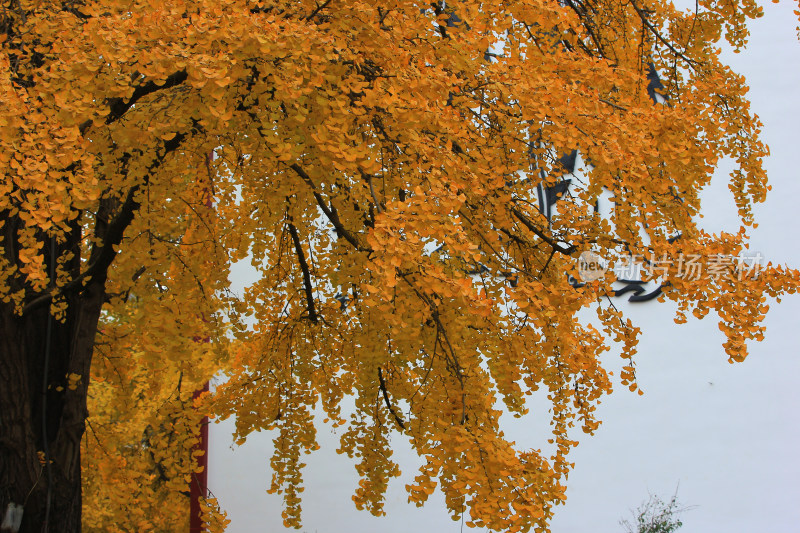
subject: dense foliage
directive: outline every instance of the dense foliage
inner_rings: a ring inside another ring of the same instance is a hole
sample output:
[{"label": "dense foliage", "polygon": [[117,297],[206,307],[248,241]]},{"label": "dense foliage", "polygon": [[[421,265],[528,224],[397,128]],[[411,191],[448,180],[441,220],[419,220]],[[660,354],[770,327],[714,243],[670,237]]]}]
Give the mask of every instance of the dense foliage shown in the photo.
[{"label": "dense foliage", "polygon": [[[285,523],[299,525],[303,454],[317,448],[313,410],[319,405],[342,432],[341,451],[355,458],[361,479],[354,498],[357,507],[382,514],[382,494],[400,467],[391,460],[390,435],[407,437],[424,462],[408,494],[420,505],[439,486],[454,517],[466,511],[471,523],[505,531],[543,529],[564,492],[575,428],[590,433],[600,424],[593,415],[597,401],[613,384],[598,358],[615,341],[628,361],[618,380],[635,390],[636,326],[608,303],[614,275],[575,284],[579,254],[589,250],[615,265],[629,257],[657,258],[664,297],[679,303],[679,316],[717,314],[731,361],[744,360],[747,340],[761,338],[767,298],[797,289],[798,273],[771,265],[742,269],[752,206],[768,192],[758,123],[748,110],[745,81],[718,61],[717,41],[743,45],[746,21],[761,12],[753,0],[700,0],[691,13],[663,0],[506,0],[495,2],[173,0],[4,1],[0,6],[0,246],[0,513],[12,503],[25,506],[21,532],[39,532],[48,515],[50,531],[78,531],[82,504],[85,529],[109,531],[176,531],[183,527],[197,422],[203,414],[236,415],[239,439],[260,428],[276,431],[272,489],[285,495]],[[729,183],[743,222],[738,233],[711,235],[698,228],[699,194],[723,156],[738,163]],[[522,448],[503,438],[500,410],[524,416],[526,397],[538,390],[551,402],[552,452]],[[553,216],[545,217],[537,186],[554,187],[564,174],[561,156],[580,149],[587,178],[563,195]],[[230,265],[248,259],[259,277],[241,296],[229,291]],[[193,399],[193,392],[221,368],[229,378],[213,398]],[[608,195],[615,207],[606,219],[594,211],[598,197]],[[683,258],[692,256],[708,267],[687,277]],[[586,307],[597,310],[599,329],[576,318]],[[352,412],[341,411],[345,396],[355,398]]]}]

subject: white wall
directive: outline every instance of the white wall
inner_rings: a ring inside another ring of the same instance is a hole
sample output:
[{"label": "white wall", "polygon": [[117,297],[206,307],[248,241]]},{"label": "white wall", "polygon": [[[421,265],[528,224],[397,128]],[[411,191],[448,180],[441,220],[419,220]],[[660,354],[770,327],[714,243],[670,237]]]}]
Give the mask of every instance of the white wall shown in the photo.
[{"label": "white wall", "polygon": [[[800,414],[800,359],[797,346],[800,339],[800,297],[791,297],[770,309],[766,341],[751,347],[751,355],[743,364],[729,365],[722,350],[722,336],[712,319],[676,326],[669,303],[625,304],[644,330],[638,361],[638,377],[646,395],[640,397],[620,387],[599,409],[604,423],[594,437],[585,437],[572,456],[576,466],[568,481],[568,502],[558,510],[552,525],[553,533],[609,533],[623,531],[618,522],[651,493],[669,497],[680,483],[679,501],[694,508],[684,514],[682,533],[791,532],[800,531]],[[768,260],[800,266],[796,217],[800,181],[795,160],[800,132],[800,47],[795,34],[796,19],[790,5],[766,5],[767,16],[752,25],[753,35],[747,52],[728,56],[726,60],[751,81],[753,108],[765,124],[764,137],[773,152],[766,165],[774,189],[766,204],[756,209],[760,227],[755,231],[752,247]],[[423,510],[408,505],[403,487],[418,465],[407,447],[398,442],[400,463],[406,474],[390,487],[386,517],[378,519],[355,510],[350,498],[357,479],[350,461],[334,454],[335,441],[320,431],[322,450],[309,457],[304,498],[304,531],[319,533],[360,532],[404,533],[408,531],[459,532],[461,525],[449,519],[441,499],[434,496]],[[280,498],[268,495],[270,435],[253,435],[241,448],[231,449],[231,422],[211,427],[209,487],[229,512],[231,533],[282,532]],[[711,229],[738,229],[734,211],[714,205],[714,200],[730,194],[720,182],[707,196],[705,225]],[[543,430],[528,421],[508,429],[520,445],[529,440],[531,448],[542,446]]]}]

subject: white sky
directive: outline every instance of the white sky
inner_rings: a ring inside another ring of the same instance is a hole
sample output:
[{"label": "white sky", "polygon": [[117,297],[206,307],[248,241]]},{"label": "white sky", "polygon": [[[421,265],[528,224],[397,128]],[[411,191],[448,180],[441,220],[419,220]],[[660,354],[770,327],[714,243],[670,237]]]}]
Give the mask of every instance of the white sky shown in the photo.
[{"label": "white sky", "polygon": [[[743,364],[729,365],[721,347],[723,339],[713,319],[674,326],[670,304],[639,303],[631,314],[644,329],[638,361],[638,376],[645,395],[640,397],[621,388],[603,402],[599,414],[604,423],[594,437],[585,437],[571,456],[576,466],[568,481],[568,502],[558,510],[552,525],[552,533],[614,533],[624,531],[617,522],[652,494],[668,498],[677,488],[681,504],[694,507],[683,515],[682,533],[794,533],[800,529],[800,414],[800,358],[798,354],[800,299],[797,295],[771,307],[765,342],[751,346],[751,355]],[[766,16],[751,24],[752,38],[746,52],[726,55],[726,61],[749,79],[753,108],[764,124],[763,137],[773,153],[765,163],[773,190],[766,203],[755,210],[759,227],[754,233],[752,250],[761,252],[767,260],[800,266],[796,217],[800,185],[796,161],[800,129],[800,46],[795,31],[797,20],[789,3],[765,6]],[[386,517],[379,519],[355,510],[350,498],[357,480],[351,462],[334,453],[335,444],[323,429],[319,436],[323,449],[308,458],[304,499],[304,531],[316,533],[404,533],[411,531],[459,532],[462,525],[449,519],[441,499],[434,496],[423,510],[407,505],[403,486],[413,474],[415,462],[406,448],[397,453],[404,476],[390,485]],[[242,449],[230,449],[231,422],[211,427],[209,486],[231,517],[230,533],[282,532],[280,498],[265,493],[269,478],[270,435],[254,435]],[[711,230],[739,228],[725,183],[720,179],[707,196],[705,225]],[[529,421],[509,429],[521,446],[540,447],[544,438],[541,426]],[[713,203],[723,197],[726,207]]]}]

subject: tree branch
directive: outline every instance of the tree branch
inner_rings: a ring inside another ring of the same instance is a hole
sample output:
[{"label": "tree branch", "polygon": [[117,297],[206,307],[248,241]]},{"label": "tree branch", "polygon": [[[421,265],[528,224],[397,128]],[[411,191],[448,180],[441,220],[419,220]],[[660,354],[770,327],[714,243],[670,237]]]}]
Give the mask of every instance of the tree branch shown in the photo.
[{"label": "tree branch", "polygon": [[110,112],[106,118],[106,124],[110,124],[116,121],[120,118],[142,98],[148,95],[163,89],[171,88],[180,84],[188,78],[188,73],[184,70],[174,73],[166,78],[166,82],[160,85],[153,81],[137,87],[129,99],[119,98],[113,98],[108,100],[109,108]]},{"label": "tree branch", "polygon": [[622,111],[627,111],[627,108],[623,107],[603,98],[600,98],[599,101],[616,109]]},{"label": "tree branch", "polygon": [[401,429],[405,430],[406,428],[404,423],[391,404],[389,399],[385,381],[383,375],[382,370],[379,366],[378,369],[379,385],[386,405],[388,409]]},{"label": "tree branch", "polygon": [[565,255],[571,255],[577,248],[573,245],[569,245],[565,248],[562,248],[561,245],[543,232],[524,215],[521,211],[514,207],[510,207],[511,211],[528,229],[547,243],[555,250]]},{"label": "tree branch", "polygon": [[[118,246],[122,239],[125,230],[132,220],[140,203],[134,198],[140,186],[135,186],[129,190],[117,216],[109,222],[108,217],[116,202],[112,199],[104,199],[96,216],[95,233],[96,238],[102,236],[103,245],[94,247],[90,256],[88,268],[57,291],[62,294],[80,285],[84,280],[105,281],[108,269],[116,255],[114,246]],[[37,297],[24,306],[22,311],[23,315],[51,301],[55,294],[51,292]]]},{"label": "tree branch", "polygon": [[296,162],[289,166],[293,170],[310,186],[317,203],[328,219],[333,225],[338,235],[344,238],[355,248],[360,251],[371,252],[372,250],[368,247],[361,245],[357,236],[345,228],[342,224],[335,210],[328,206],[325,202],[323,197],[316,189],[315,185],[308,174]]},{"label": "tree branch", "polygon": [[332,0],[325,0],[322,4],[318,4],[312,13],[306,17],[305,21],[309,21],[315,17],[316,15],[330,4]]},{"label": "tree branch", "polygon": [[311,278],[309,269],[302,247],[296,227],[290,221],[288,224],[289,231],[294,244],[300,267],[302,271],[308,312],[311,323],[318,324],[318,316],[315,307]]},{"label": "tree branch", "polygon": [[[116,256],[117,252],[114,248],[120,244],[124,236],[124,232],[131,223],[141,203],[135,198],[141,186],[137,185],[129,189],[115,217],[109,221],[110,216],[119,204],[118,200],[111,198],[101,200],[95,222],[95,236],[102,244],[93,246],[88,262],[89,265],[85,271],[71,280],[57,291],[62,294],[77,287],[86,280],[105,282],[108,269]],[[148,169],[150,173],[154,172],[161,164],[168,154],[176,150],[188,135],[181,133],[164,143],[164,152]],[[22,310],[23,315],[51,301],[56,293],[52,292],[38,296],[25,305]]]},{"label": "tree branch", "polygon": [[638,6],[634,0],[630,0],[630,3],[639,16],[642,22],[653,34],[661,42],[676,56],[684,60],[688,65],[693,67],[699,63],[687,57],[676,49],[670,42],[666,40],[647,18],[647,12]]}]

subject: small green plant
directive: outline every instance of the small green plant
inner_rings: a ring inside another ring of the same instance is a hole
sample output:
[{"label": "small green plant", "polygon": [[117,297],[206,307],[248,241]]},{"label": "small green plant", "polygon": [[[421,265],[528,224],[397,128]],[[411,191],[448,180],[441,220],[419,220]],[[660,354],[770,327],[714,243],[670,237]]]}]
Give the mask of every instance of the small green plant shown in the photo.
[{"label": "small green plant", "polygon": [[626,533],[672,533],[683,525],[679,515],[688,509],[679,507],[676,491],[668,502],[654,495],[650,495],[648,500],[632,512],[633,520],[624,519],[619,522],[625,529]]}]

